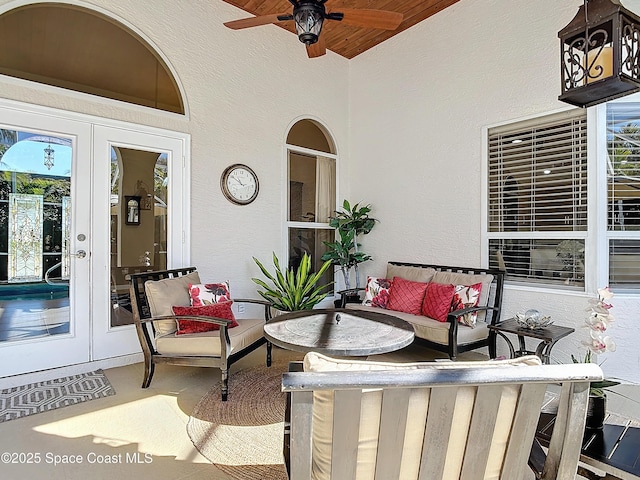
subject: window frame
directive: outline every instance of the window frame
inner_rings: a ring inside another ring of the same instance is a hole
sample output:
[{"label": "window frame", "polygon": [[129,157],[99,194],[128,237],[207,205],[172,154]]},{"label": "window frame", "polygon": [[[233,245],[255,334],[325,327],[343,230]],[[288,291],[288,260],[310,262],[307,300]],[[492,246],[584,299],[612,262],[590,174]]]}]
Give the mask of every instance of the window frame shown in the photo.
[{"label": "window frame", "polygon": [[[608,180],[607,176],[608,146],[607,134],[608,136],[607,105],[629,103],[640,103],[640,94],[634,94],[617,100],[597,106],[594,113],[594,136],[597,140],[597,156],[603,160],[598,162],[598,186],[602,194],[602,200],[598,206],[600,216],[599,229],[598,233],[602,239],[598,245],[601,258],[598,264],[598,278],[602,285],[609,285],[609,270],[611,257],[609,251],[609,247],[612,240],[631,240],[640,241],[640,230],[610,230],[608,212]],[[614,285],[611,289],[620,294],[640,294],[640,287],[636,288],[622,285]],[[638,111],[638,120],[640,125],[640,105]],[[640,284],[640,271],[638,275]]]},{"label": "window frame", "polygon": [[[285,140],[284,149],[285,162],[284,163],[284,177],[286,182],[284,189],[284,199],[283,210],[284,216],[282,242],[282,250],[283,254],[282,259],[287,259],[286,263],[289,267],[289,260],[290,245],[289,238],[291,229],[301,229],[317,231],[320,230],[328,230],[335,232],[335,229],[329,225],[329,221],[325,222],[310,222],[292,221],[289,219],[290,211],[290,158],[292,153],[316,157],[320,156],[333,159],[335,163],[335,197],[332,202],[333,211],[337,210],[338,206],[339,191],[339,170],[338,153],[333,153],[325,151],[304,147],[290,143]],[[305,117],[294,120],[287,130],[287,136],[294,125],[303,120],[308,120],[318,124],[324,135],[328,136],[328,140],[333,149],[337,151],[335,144],[331,135],[324,124],[315,119],[309,117]],[[331,293],[319,306],[328,306],[330,301],[334,301]],[[334,282],[336,280],[336,272],[332,269]],[[332,233],[331,237],[332,241],[336,233]],[[338,289],[334,283],[334,292]],[[318,259],[313,259],[315,263]]]},{"label": "window frame", "polygon": [[[584,236],[585,246],[585,268],[584,289],[567,290],[567,294],[582,294],[595,291],[603,285],[609,285],[609,266],[610,262],[609,247],[611,240],[627,239],[640,240],[640,230],[633,231],[608,230],[608,185],[607,170],[608,152],[607,129],[607,106],[616,103],[640,103],[640,92],[586,109],[587,121],[587,199],[588,203],[587,228]],[[551,111],[485,126],[482,131],[482,153],[481,214],[482,263],[488,266],[490,262],[489,243],[491,239],[501,238],[501,232],[489,232],[488,192],[489,188],[488,176],[489,160],[489,131],[494,128],[529,120],[533,121],[556,113],[569,112],[576,109],[568,107],[559,110]],[[514,282],[507,279],[506,283],[510,288],[544,292],[561,289],[560,285],[528,282]],[[611,288],[618,294],[631,295],[640,295],[640,288],[616,286]],[[524,238],[530,238],[530,232],[512,232]],[[556,232],[540,232],[540,238],[553,236]],[[575,232],[566,232],[566,239],[576,238]],[[640,107],[638,116],[640,120]]]},{"label": "window frame", "polygon": [[595,122],[591,119],[596,109],[588,109],[586,123],[587,185],[586,189],[587,203],[587,210],[586,229],[581,231],[577,230],[571,231],[554,230],[534,231],[490,231],[489,193],[490,135],[492,130],[505,128],[513,124],[514,128],[519,124],[523,125],[528,123],[533,126],[542,125],[549,122],[549,118],[555,116],[560,117],[564,114],[569,118],[577,113],[576,108],[566,108],[558,110],[530,116],[486,126],[482,129],[482,181],[481,196],[482,259],[483,265],[491,265],[490,241],[503,239],[540,241],[549,240],[577,240],[584,241],[585,253],[584,267],[585,271],[584,280],[584,286],[567,286],[556,283],[546,283],[542,280],[538,279],[534,281],[516,281],[506,278],[506,282],[512,286],[518,286],[530,289],[539,289],[546,290],[551,289],[582,293],[591,289],[594,268],[591,263],[593,252],[597,249],[593,242],[593,234],[591,226],[597,224],[594,209],[596,200],[595,187],[591,173],[594,166],[592,129]]}]

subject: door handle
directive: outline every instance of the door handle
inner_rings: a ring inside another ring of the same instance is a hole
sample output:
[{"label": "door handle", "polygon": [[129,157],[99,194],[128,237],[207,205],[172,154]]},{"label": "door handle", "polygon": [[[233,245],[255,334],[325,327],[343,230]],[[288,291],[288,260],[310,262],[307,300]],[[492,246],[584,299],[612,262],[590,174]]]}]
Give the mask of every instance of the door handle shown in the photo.
[{"label": "door handle", "polygon": [[68,255],[81,259],[85,258],[87,254],[85,250],[79,250],[75,253],[71,253]]}]

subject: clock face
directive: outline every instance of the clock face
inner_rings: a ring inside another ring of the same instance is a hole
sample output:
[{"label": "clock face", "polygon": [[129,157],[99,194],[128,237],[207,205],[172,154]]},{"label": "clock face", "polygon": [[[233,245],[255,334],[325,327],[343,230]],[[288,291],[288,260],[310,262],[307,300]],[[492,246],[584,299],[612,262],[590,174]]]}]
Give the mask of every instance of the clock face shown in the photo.
[{"label": "clock face", "polygon": [[222,190],[225,195],[231,202],[242,205],[251,203],[258,196],[259,185],[257,176],[253,170],[245,165],[236,164],[227,168],[223,173],[221,179],[221,184]]}]

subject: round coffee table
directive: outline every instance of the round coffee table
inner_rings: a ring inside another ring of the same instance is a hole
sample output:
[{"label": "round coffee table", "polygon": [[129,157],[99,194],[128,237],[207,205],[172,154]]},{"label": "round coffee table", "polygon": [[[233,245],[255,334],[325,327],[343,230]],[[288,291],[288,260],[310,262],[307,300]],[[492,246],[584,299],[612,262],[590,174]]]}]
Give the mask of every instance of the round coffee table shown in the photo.
[{"label": "round coffee table", "polygon": [[275,345],[286,349],[303,352],[315,351],[324,354],[340,356],[365,356],[390,352],[400,349],[412,343],[415,333],[411,324],[394,316],[377,312],[341,309],[315,309],[284,314],[271,319],[264,327],[265,337]]}]

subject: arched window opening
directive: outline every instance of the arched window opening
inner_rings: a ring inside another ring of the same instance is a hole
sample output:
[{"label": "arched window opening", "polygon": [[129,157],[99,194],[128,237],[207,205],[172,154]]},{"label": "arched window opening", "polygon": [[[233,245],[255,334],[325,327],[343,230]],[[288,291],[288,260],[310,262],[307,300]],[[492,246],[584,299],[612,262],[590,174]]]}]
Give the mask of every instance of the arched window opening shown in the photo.
[{"label": "arched window opening", "polygon": [[[329,225],[329,217],[334,213],[336,205],[336,162],[337,158],[334,144],[330,136],[320,124],[310,119],[303,119],[294,124],[287,135],[288,167],[288,215],[287,219],[289,266],[297,267],[304,253],[311,254],[314,270],[318,270],[322,263],[321,257],[326,251],[325,242],[334,241],[334,231]],[[333,281],[333,271],[329,270],[318,284],[324,284]]]},{"label": "arched window opening", "polygon": [[0,74],[171,112],[185,114],[183,101],[176,81],[167,65],[150,45],[132,30],[101,13],[75,5],[63,4],[41,3],[22,6],[0,15]]}]

